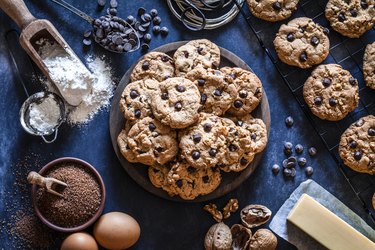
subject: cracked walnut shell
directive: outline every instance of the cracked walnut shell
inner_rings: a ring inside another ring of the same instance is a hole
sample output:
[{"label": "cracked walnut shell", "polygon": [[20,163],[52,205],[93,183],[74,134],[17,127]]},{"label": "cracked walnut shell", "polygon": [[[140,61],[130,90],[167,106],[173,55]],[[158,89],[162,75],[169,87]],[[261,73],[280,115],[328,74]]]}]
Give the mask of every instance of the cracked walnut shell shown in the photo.
[{"label": "cracked walnut shell", "polygon": [[252,237],[250,241],[249,249],[252,250],[272,250],[276,249],[277,243],[277,239],[276,237],[270,230],[266,229],[258,229]]},{"label": "cracked walnut shell", "polygon": [[266,223],[270,218],[272,214],[271,210],[264,206],[260,205],[249,205],[244,208],[241,211],[240,217],[243,225],[249,228],[252,228],[257,227]]},{"label": "cracked walnut shell", "polygon": [[234,250],[244,250],[248,249],[249,244],[252,236],[252,234],[251,230],[247,228],[240,224],[235,224],[231,227],[232,239],[232,244],[231,249]]},{"label": "cracked walnut shell", "polygon": [[208,231],[205,237],[204,246],[206,250],[228,250],[231,248],[232,240],[232,236],[230,228],[226,225],[224,223],[220,222],[221,223],[214,224]]}]

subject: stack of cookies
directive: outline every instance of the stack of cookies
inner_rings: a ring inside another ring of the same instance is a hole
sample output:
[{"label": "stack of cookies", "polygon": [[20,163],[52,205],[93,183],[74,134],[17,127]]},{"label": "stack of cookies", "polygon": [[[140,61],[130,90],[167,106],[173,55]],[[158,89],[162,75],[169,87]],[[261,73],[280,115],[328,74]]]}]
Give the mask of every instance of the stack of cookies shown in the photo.
[{"label": "stack of cookies", "polygon": [[158,52],[152,52],[144,56],[135,67],[131,75],[131,81],[123,91],[120,103],[120,108],[126,119],[125,127],[118,136],[118,145],[122,154],[129,162],[145,164],[149,166],[149,178],[153,185],[164,190],[171,196],[177,195],[186,200],[191,200],[214,191],[221,184],[221,172],[241,172],[253,161],[255,154],[264,150],[268,139],[266,127],[262,120],[252,117],[251,113],[260,103],[263,91],[262,84],[258,77],[253,73],[240,68],[225,67],[220,69],[220,49],[213,43],[204,39],[192,41],[178,48],[172,58],[166,54]]}]

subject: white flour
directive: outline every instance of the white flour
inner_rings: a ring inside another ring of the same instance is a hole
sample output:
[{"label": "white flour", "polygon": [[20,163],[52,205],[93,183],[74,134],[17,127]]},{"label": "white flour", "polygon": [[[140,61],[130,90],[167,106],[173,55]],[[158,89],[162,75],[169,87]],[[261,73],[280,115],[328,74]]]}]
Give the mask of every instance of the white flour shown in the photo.
[{"label": "white flour", "polygon": [[44,101],[40,103],[31,103],[29,107],[29,123],[31,127],[40,132],[45,132],[49,131],[57,126],[59,121],[60,115],[60,108],[58,104],[55,99],[51,96],[50,96],[42,100]]}]

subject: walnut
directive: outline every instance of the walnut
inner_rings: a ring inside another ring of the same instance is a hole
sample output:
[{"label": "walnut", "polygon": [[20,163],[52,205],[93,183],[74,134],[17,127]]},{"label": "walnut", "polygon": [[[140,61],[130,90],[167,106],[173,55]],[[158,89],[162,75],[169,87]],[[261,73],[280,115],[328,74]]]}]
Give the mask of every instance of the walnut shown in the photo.
[{"label": "walnut", "polygon": [[235,224],[231,227],[232,239],[233,239],[231,249],[234,250],[245,250],[247,249],[250,242],[251,236],[252,238],[252,233],[250,229],[247,228],[240,224]]},{"label": "walnut", "polygon": [[252,237],[250,241],[249,249],[252,250],[272,250],[276,249],[277,243],[277,239],[276,237],[270,230],[266,229],[258,229]]},{"label": "walnut", "polygon": [[267,207],[260,205],[249,205],[244,208],[241,211],[240,217],[243,225],[249,228],[252,228],[257,227],[266,223],[270,218],[272,214],[272,213]]},{"label": "walnut", "polygon": [[229,250],[231,246],[232,242],[232,236],[230,228],[222,222],[219,223],[215,224],[208,230],[208,231],[205,238],[204,245],[205,249],[208,250]]},{"label": "walnut", "polygon": [[213,216],[213,220],[214,218],[217,222],[221,222],[223,219],[223,214],[218,210],[216,205],[211,203],[209,204],[204,206],[203,209],[208,212]]},{"label": "walnut", "polygon": [[224,219],[230,218],[229,217],[230,215],[238,210],[239,206],[238,204],[238,200],[236,199],[230,199],[227,204],[223,209],[223,213]]}]

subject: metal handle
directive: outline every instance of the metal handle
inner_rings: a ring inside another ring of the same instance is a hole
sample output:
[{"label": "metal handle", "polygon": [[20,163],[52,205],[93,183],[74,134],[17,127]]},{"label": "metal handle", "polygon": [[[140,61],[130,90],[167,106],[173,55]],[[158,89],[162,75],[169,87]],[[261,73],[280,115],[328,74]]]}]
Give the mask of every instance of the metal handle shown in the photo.
[{"label": "metal handle", "polygon": [[46,139],[44,135],[41,136],[45,143],[49,144],[54,142],[57,138],[58,132],[58,128],[56,128],[54,132],[54,136],[52,140],[50,140]]},{"label": "metal handle", "polygon": [[75,14],[82,18],[91,24],[93,23],[94,19],[90,16],[82,11],[73,6],[62,0],[50,0],[53,2],[65,8]]}]

